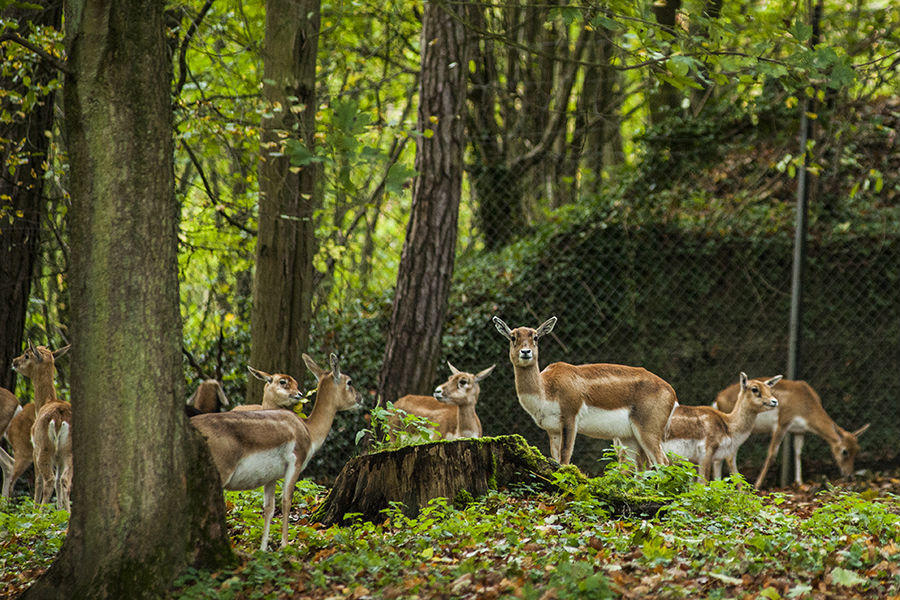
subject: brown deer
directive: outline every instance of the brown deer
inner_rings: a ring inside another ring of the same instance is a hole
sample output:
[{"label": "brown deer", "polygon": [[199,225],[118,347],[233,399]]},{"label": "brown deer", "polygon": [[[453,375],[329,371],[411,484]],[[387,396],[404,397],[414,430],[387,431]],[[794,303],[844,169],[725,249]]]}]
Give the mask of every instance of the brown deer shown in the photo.
[{"label": "brown deer", "polygon": [[72,479],[72,448],[70,432],[72,413],[70,403],[62,401],[55,401],[45,404],[39,411],[32,430],[33,457],[36,473],[34,501],[39,504],[47,503],[55,489],[57,497],[57,507],[62,510],[70,511],[69,495]]},{"label": "brown deer", "polygon": [[32,380],[34,391],[34,402],[26,405],[11,420],[6,436],[13,451],[13,464],[12,473],[9,478],[4,480],[2,494],[6,497],[10,496],[14,484],[33,461],[32,429],[39,409],[46,403],[58,400],[54,383],[55,369],[55,361],[69,351],[70,345],[52,351],[43,346],[35,346],[29,341],[27,350],[21,355],[13,359],[12,366],[19,373]]},{"label": "brown deer", "polygon": [[186,401],[186,406],[192,409],[190,416],[203,413],[220,412],[222,408],[230,405],[229,401],[225,393],[221,382],[217,379],[210,378],[202,380],[195,391]]},{"label": "brown deer", "polygon": [[538,367],[538,340],[552,330],[557,320],[554,316],[535,329],[524,327],[511,329],[497,316],[492,319],[497,329],[509,342],[509,357],[514,369],[516,391],[521,405],[532,417],[537,425],[548,432],[551,456],[564,465],[570,462],[577,433],[600,439],[618,439],[627,444],[633,439],[653,464],[668,464],[661,446],[670,417],[677,403],[676,393],[667,382],[645,369],[613,364],[594,364],[576,365],[560,362],[550,364],[541,372]]},{"label": "brown deer", "polygon": [[[481,437],[483,431],[481,422],[476,412],[476,406],[480,392],[479,382],[488,376],[496,366],[492,365],[476,374],[460,371],[448,362],[451,373],[450,378],[444,383],[436,387],[433,396],[405,395],[394,403],[395,408],[427,419],[436,424],[436,431],[445,439],[455,439],[467,437]],[[396,429],[398,419],[395,419],[392,428]]]},{"label": "brown deer", "polygon": [[[11,392],[4,388],[0,388],[0,438],[4,438],[12,419],[21,409],[18,398]],[[2,470],[4,489],[7,481],[9,481],[12,474],[14,459],[0,446],[0,470]]]},{"label": "brown deer", "polygon": [[[757,415],[752,433],[772,433],[766,458],[755,484],[756,489],[760,488],[786,433],[796,433],[794,444],[795,483],[802,486],[801,455],[805,432],[812,432],[823,438],[828,444],[842,475],[847,478],[853,474],[855,458],[859,450],[858,437],[869,428],[869,423],[850,433],[838,426],[824,410],[819,396],[806,381],[782,379],[774,388],[774,392],[779,401],[778,410]],[[738,390],[734,384],[719,392],[713,406],[725,412],[733,410]],[[721,471],[721,462],[714,467],[717,476]]]},{"label": "brown deer", "polygon": [[322,370],[308,355],[303,354],[304,362],[318,380],[318,388],[313,409],[308,419],[303,420],[291,410],[253,410],[203,414],[191,418],[191,422],[206,439],[224,489],[231,490],[264,489],[264,527],[260,549],[267,548],[270,527],[275,507],[274,495],[277,480],[285,479],[281,498],[282,520],[281,548],[287,545],[288,523],[292,493],[299,476],[317,450],[322,446],[331,428],[336,412],[360,407],[360,396],[352,386],[349,375],[341,373],[338,358],[332,353],[330,357],[331,371]]},{"label": "brown deer", "polygon": [[699,477],[708,481],[714,461],[726,460],[731,473],[738,473],[735,456],[739,447],[749,437],[757,415],[778,407],[778,401],[771,390],[780,379],[780,375],[764,381],[757,379],[750,380],[742,371],[738,385],[737,400],[733,411],[726,413],[708,406],[689,406],[677,405],[670,420],[668,433],[662,446],[664,451],[673,453],[699,465]]},{"label": "brown deer", "polygon": [[269,374],[248,366],[248,370],[258,379],[265,381],[262,404],[250,404],[234,406],[233,411],[267,410],[276,409],[286,409],[291,410],[304,399],[304,393],[300,390],[298,382],[288,374]]}]

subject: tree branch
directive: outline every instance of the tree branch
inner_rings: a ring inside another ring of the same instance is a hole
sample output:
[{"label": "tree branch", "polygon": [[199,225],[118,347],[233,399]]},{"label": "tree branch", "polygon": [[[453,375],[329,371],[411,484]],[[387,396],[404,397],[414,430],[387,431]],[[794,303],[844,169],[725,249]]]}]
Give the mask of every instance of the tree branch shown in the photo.
[{"label": "tree branch", "polygon": [[230,224],[238,229],[255,236],[258,233],[254,230],[237,221],[219,206],[219,200],[217,195],[213,191],[206,176],[201,164],[195,154],[185,141],[181,139],[181,143],[198,172],[208,196],[214,203],[214,210],[219,214]]},{"label": "tree branch", "polygon": [[42,48],[13,32],[5,32],[0,35],[0,44],[7,41],[11,41],[20,45],[32,51],[45,61],[49,63],[58,70],[70,76],[74,76],[74,72],[68,66],[66,62],[52,55]]}]

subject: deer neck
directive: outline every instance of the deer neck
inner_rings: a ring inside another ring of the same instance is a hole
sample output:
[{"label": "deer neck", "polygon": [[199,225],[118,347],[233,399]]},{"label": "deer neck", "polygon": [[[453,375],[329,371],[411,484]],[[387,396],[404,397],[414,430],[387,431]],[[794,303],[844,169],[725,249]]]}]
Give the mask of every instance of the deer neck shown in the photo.
[{"label": "deer neck", "polygon": [[752,429],[758,413],[752,410],[749,402],[739,395],[735,407],[731,413],[726,413],[725,418],[728,423],[729,429],[732,433],[745,432],[749,433]]},{"label": "deer neck", "polygon": [[334,397],[336,393],[333,382],[325,388],[320,384],[312,411],[305,422],[310,435],[313,446],[317,448],[321,446],[330,431],[336,412],[334,401]]},{"label": "deer neck", "polygon": [[468,403],[463,405],[458,405],[458,414],[457,433],[472,431],[477,431],[477,417],[475,407],[475,403]]},{"label": "deer neck", "polygon": [[284,408],[278,404],[270,398],[264,395],[261,405],[262,409],[266,410],[277,409]]},{"label": "deer neck", "polygon": [[514,366],[515,385],[517,394],[521,405],[530,413],[538,411],[545,398],[543,382],[536,360],[530,366],[524,367]]},{"label": "deer neck", "polygon": [[34,401],[36,414],[46,404],[57,400],[57,396],[54,381],[54,367],[51,363],[47,369],[42,369],[32,381],[34,389]]}]

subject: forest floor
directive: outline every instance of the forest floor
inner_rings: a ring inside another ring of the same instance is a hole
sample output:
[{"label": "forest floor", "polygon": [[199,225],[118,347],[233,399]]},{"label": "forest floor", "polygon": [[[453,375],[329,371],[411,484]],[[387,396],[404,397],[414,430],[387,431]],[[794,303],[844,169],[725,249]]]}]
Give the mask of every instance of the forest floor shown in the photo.
[{"label": "forest floor", "polygon": [[[496,492],[459,509],[437,500],[413,520],[395,511],[381,523],[327,528],[307,521],[307,517],[328,490],[305,481],[299,484],[291,517],[291,545],[283,550],[257,551],[262,522],[260,492],[229,493],[226,497],[230,531],[240,563],[216,572],[191,571],[178,581],[171,598],[352,598],[531,598],[542,600],[573,598],[885,598],[900,599],[900,471],[866,474],[851,482],[825,482],[758,493],[729,481],[687,488],[656,516],[609,518],[602,503],[578,489],[552,495],[524,489]],[[49,566],[65,532],[65,513],[44,508],[37,511],[27,499],[21,499],[0,511],[0,598],[14,598]],[[277,513],[273,525],[277,545],[280,517]]]}]

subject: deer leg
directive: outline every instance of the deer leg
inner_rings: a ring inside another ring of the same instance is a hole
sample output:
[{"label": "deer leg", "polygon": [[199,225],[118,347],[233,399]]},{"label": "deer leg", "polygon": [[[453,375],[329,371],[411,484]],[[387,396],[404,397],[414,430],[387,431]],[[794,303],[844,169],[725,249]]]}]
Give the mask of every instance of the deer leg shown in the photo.
[{"label": "deer leg", "polygon": [[[15,483],[32,463],[31,449],[29,447],[28,452],[23,451],[15,453],[12,474],[8,479],[4,480],[2,493],[4,497],[10,497]],[[28,456],[21,456],[19,455],[27,455]]]},{"label": "deer leg", "polygon": [[662,449],[661,444],[662,440],[659,436],[652,434],[645,429],[642,429],[632,420],[632,429],[636,440],[646,456],[647,459],[651,465],[666,465],[670,463]]},{"label": "deer leg", "polygon": [[804,436],[801,432],[793,436],[793,445],[795,468],[795,482],[798,486],[802,485],[801,462],[801,455],[804,442]]},{"label": "deer leg", "polygon": [[787,426],[783,427],[779,425],[773,432],[765,461],[755,484],[755,489],[760,489],[768,470],[772,464],[782,441],[787,431]]},{"label": "deer leg", "polygon": [[264,527],[261,544],[261,550],[266,550],[267,548],[270,527],[274,513],[275,505],[274,498],[275,494],[276,482],[272,481],[264,486]]},{"label": "deer leg", "polygon": [[296,483],[299,478],[301,469],[297,467],[290,477],[285,479],[282,494],[282,525],[281,548],[287,547],[288,542],[288,527],[293,491],[295,487]]},{"label": "deer leg", "polygon": [[550,452],[552,458],[561,463],[561,448],[562,436],[560,432],[554,432],[548,431]]},{"label": "deer leg", "polygon": [[561,448],[560,463],[564,465],[566,464],[570,464],[572,455],[574,450],[574,445],[576,436],[577,426],[575,420],[570,421],[563,421],[561,424]]},{"label": "deer leg", "polygon": [[2,496],[8,496],[7,489],[8,484],[9,484],[13,468],[14,460],[6,451],[0,448],[0,470],[2,470],[3,481],[2,492]]}]

